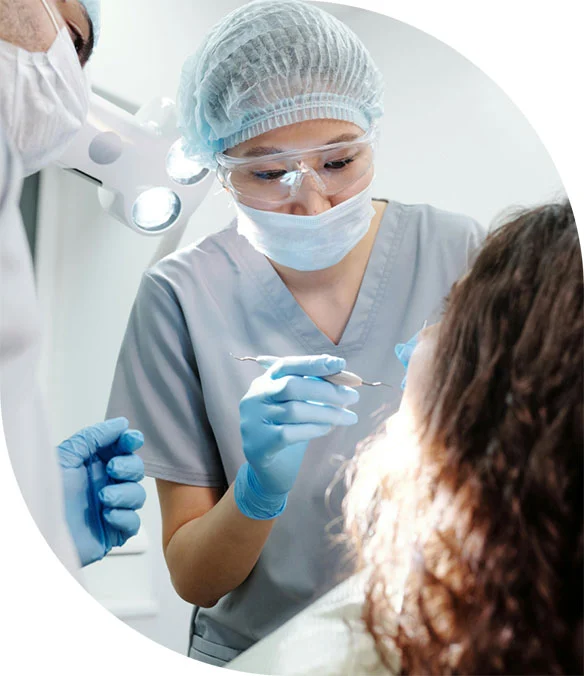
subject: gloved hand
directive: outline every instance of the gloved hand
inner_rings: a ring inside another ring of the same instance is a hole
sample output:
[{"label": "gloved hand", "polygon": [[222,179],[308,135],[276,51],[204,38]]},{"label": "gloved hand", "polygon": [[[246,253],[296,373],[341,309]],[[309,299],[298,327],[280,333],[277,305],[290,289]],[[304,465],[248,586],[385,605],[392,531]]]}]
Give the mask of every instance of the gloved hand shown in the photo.
[{"label": "gloved hand", "polygon": [[243,514],[254,519],[271,519],[279,515],[285,508],[287,495],[294,484],[309,441],[327,435],[334,426],[356,424],[358,415],[344,408],[358,401],[359,395],[355,389],[330,383],[318,377],[335,374],[345,368],[345,359],[323,355],[306,357],[289,357],[277,360],[264,374],[255,379],[240,403],[240,426],[244,453],[247,460],[238,472],[234,486],[236,503]]},{"label": "gloved hand", "polygon": [[133,453],[143,445],[144,438],[141,432],[128,429],[128,419],[116,418],[84,429],[58,446],[58,454],[64,485],[66,518],[83,566],[101,559],[115,546],[120,546],[139,531],[140,520],[135,511],[144,505],[146,495],[145,490],[138,482],[144,478],[144,466],[142,460]]},{"label": "gloved hand", "polygon": [[401,389],[405,390],[407,375],[407,371],[410,360],[418,341],[419,332],[404,344],[398,343],[394,348],[396,356],[404,366],[406,370],[406,374],[403,379],[401,385]]}]

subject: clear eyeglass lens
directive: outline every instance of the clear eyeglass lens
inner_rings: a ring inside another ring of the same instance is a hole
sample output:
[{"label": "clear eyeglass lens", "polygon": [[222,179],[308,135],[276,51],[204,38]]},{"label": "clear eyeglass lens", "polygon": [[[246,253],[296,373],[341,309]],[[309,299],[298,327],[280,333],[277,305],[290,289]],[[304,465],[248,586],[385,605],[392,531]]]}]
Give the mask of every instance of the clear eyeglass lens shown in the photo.
[{"label": "clear eyeglass lens", "polygon": [[171,227],[177,220],[181,212],[181,201],[177,194],[169,189],[164,187],[157,187],[144,191],[136,200],[132,208],[132,219],[137,228],[146,232],[161,232]]},{"label": "clear eyeglass lens", "polygon": [[328,153],[321,153],[315,156],[306,156],[292,160],[282,160],[266,158],[227,170],[226,174],[229,184],[236,193],[251,199],[274,203],[286,201],[292,197],[302,181],[311,179],[318,189],[328,196],[345,190],[365,175],[373,165],[373,147],[369,144],[361,144],[335,150]]}]

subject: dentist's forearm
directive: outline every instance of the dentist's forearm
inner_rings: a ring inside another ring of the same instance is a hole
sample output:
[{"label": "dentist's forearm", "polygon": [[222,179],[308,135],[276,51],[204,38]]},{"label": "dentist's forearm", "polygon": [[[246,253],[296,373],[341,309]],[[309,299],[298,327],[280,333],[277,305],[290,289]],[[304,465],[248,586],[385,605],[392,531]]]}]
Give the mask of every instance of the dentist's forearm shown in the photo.
[{"label": "dentist's forearm", "polygon": [[187,602],[204,607],[211,607],[222,597],[237,587],[246,579],[256,563],[276,520],[254,520],[243,515],[235,503],[232,485],[218,503],[202,516],[188,522],[176,531],[166,546],[165,555],[173,584],[178,594]]}]

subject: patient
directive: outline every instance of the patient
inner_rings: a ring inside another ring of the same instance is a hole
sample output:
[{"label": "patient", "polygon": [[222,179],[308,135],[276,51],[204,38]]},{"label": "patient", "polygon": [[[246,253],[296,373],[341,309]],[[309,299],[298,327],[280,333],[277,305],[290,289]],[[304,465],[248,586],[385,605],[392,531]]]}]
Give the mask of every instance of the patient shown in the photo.
[{"label": "patient", "polygon": [[441,323],[423,330],[409,365],[406,388],[399,413],[389,420],[381,434],[364,445],[347,474],[350,486],[345,503],[346,530],[356,552],[358,573],[230,664],[234,670],[274,674],[572,674],[584,672],[583,645],[583,463],[584,313],[582,258],[573,214],[567,201],[524,212],[489,236],[471,271],[452,288]]}]

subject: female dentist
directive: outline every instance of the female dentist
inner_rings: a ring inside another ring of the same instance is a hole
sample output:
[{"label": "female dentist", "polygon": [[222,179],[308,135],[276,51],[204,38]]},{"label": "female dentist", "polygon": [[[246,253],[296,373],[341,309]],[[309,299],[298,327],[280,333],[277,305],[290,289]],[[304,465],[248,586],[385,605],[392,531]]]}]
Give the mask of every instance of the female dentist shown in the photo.
[{"label": "female dentist", "polygon": [[[183,67],[179,99],[186,150],[213,170],[233,198],[237,217],[228,228],[163,260],[145,274],[129,322],[117,366],[108,414],[122,412],[145,433],[142,452],[147,474],[156,477],[163,520],[163,548],[173,584],[181,597],[196,606],[192,621],[190,656],[221,666],[286,621],[348,575],[342,547],[332,545],[328,525],[340,512],[341,486],[325,496],[339,466],[400,400],[400,367],[392,347],[415,333],[469,266],[469,258],[484,236],[482,228],[469,218],[422,206],[410,206],[372,197],[376,123],[382,115],[382,78],[365,47],[344,24],[311,4],[294,0],[258,0],[235,10],[211,30],[200,49]],[[393,387],[356,390],[321,379],[345,368]],[[235,361],[229,354],[283,356],[264,372],[258,364]]]}]

